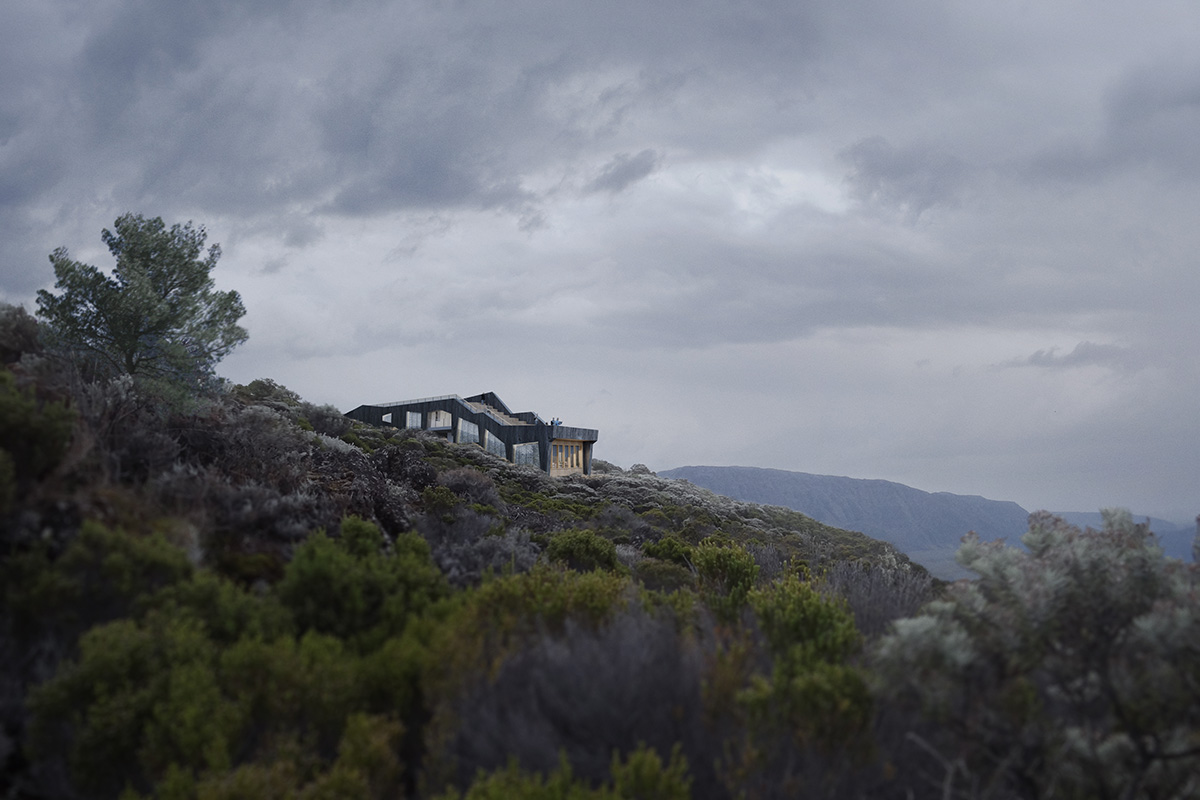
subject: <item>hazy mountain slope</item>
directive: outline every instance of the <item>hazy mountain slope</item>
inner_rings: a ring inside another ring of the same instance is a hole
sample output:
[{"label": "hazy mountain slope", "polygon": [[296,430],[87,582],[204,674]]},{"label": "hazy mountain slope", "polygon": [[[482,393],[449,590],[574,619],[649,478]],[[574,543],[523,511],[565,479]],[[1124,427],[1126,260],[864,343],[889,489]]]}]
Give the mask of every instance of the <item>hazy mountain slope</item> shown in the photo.
[{"label": "hazy mountain slope", "polygon": [[940,577],[949,578],[966,575],[952,560],[962,535],[973,530],[986,540],[1004,538],[1013,543],[1026,529],[1028,512],[1016,503],[948,493],[930,493],[894,482],[819,475],[762,468],[689,466],[660,472],[661,476],[682,479],[724,495],[745,501],[787,506],[832,526],[858,531],[893,544]]}]

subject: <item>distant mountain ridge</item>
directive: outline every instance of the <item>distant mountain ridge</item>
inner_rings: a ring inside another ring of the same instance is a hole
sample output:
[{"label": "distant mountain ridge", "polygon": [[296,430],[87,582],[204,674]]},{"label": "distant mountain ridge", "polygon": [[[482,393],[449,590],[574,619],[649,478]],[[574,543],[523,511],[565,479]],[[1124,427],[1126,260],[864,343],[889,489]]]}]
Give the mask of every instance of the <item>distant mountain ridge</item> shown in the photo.
[{"label": "distant mountain ridge", "polygon": [[689,466],[658,472],[660,476],[680,479],[739,500],[789,507],[824,523],[856,531],[890,542],[939,577],[950,579],[969,575],[952,560],[962,536],[973,529],[984,540],[1005,539],[1014,542],[1026,531],[1029,512],[1013,502],[944,493],[930,493],[891,481],[831,476],[752,467]]},{"label": "distant mountain ridge", "polygon": [[[1029,512],[1014,502],[941,492],[932,493],[887,480],[850,478],[753,467],[686,466],[658,472],[659,476],[686,480],[695,485],[738,500],[787,507],[831,526],[857,531],[892,544],[941,579],[955,579],[972,575],[953,560],[963,535],[972,530],[985,540],[1005,539],[1014,546],[1026,530]],[[1190,561],[1192,531],[1163,520],[1150,520],[1167,554]],[[1100,527],[1100,513],[1063,513],[1062,517],[1074,525]]]}]

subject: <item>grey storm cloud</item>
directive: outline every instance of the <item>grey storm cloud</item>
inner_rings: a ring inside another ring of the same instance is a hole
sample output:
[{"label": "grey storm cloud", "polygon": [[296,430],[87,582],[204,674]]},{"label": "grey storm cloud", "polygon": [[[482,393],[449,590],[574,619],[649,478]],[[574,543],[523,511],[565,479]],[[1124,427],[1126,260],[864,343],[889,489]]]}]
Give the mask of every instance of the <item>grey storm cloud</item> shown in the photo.
[{"label": "grey storm cloud", "polygon": [[585,192],[607,192],[615,194],[653,173],[660,161],[660,155],[652,149],[645,149],[634,155],[623,153],[617,155],[603,167],[598,176],[588,183]]},{"label": "grey storm cloud", "polygon": [[1184,60],[1156,60],[1126,70],[1103,94],[1103,125],[1093,136],[1072,138],[1053,143],[1027,166],[1034,180],[1047,176],[1075,181],[1099,180],[1120,170],[1153,168],[1169,179],[1193,182],[1200,178],[1200,151],[1195,144],[1195,132],[1200,126],[1200,61],[1190,56]]},{"label": "grey storm cloud", "polygon": [[1174,173],[1183,170],[1192,180],[1200,178],[1200,149],[1196,145],[1196,131],[1200,129],[1200,59],[1186,64],[1160,63],[1133,71],[1122,80],[1112,93],[1108,113],[1108,146],[1119,156],[1133,163],[1150,163]]},{"label": "grey storm cloud", "polygon": [[1079,343],[1069,352],[1063,353],[1056,347],[1039,350],[1027,357],[1010,362],[1009,366],[1027,366],[1044,368],[1063,369],[1093,366],[1097,366],[1121,370],[1133,370],[1144,366],[1143,360],[1130,348],[1112,344],[1095,343],[1090,341],[1084,341]]},{"label": "grey storm cloud", "polygon": [[[715,84],[711,58],[721,61],[721,73],[740,72],[784,79],[810,59],[818,29],[805,5],[772,2],[750,12],[717,2],[689,5],[622,3],[603,8],[581,3],[567,14],[546,12],[539,2],[521,2],[497,10],[478,5],[462,18],[416,3],[362,2],[345,5],[293,2],[187,4],[166,15],[150,0],[115,0],[83,9],[74,20],[15,7],[35,25],[64,27],[55,48],[60,56],[41,77],[36,108],[0,108],[4,128],[72,131],[67,135],[33,137],[20,159],[28,174],[6,170],[3,194],[15,201],[35,201],[58,184],[42,167],[51,164],[74,175],[63,189],[151,203],[171,202],[265,214],[300,203],[353,215],[413,207],[525,207],[533,198],[524,181],[546,156],[571,159],[619,133],[624,118],[665,91]],[[571,84],[612,72],[594,87],[577,96]],[[635,171],[645,165],[644,147],[624,169]],[[608,103],[610,114],[594,116]]]},{"label": "grey storm cloud", "polygon": [[[519,403],[577,402],[576,386],[608,391],[598,419],[615,460],[701,459],[690,443],[708,440],[706,454],[761,452],[764,466],[883,475],[930,488],[1035,498],[1045,484],[995,466],[1021,462],[1028,443],[1053,442],[1045,458],[1107,465],[1115,488],[1124,473],[1115,456],[1087,447],[1113,419],[1139,420],[1131,446],[1154,439],[1141,405],[1174,422],[1171,443],[1200,435],[1200,369],[1180,349],[1195,339],[1200,159],[1200,13],[1171,2],[1025,5],[812,0],[439,3],[422,0],[215,0],[170,8],[153,0],[9,0],[0,5],[0,298],[23,303],[54,281],[45,255],[61,244],[82,260],[106,265],[98,233],[125,210],[204,224],[225,249],[218,277],[246,297],[250,342],[227,362],[236,379],[271,376],[317,401],[356,405],[376,386],[383,397],[492,389]],[[741,427],[655,444],[635,422],[658,414],[681,389],[677,378],[713,406],[788,405],[802,392],[806,409],[770,442]],[[1200,466],[1176,463],[1150,481],[1194,499]],[[1070,422],[1057,431],[1032,408],[1005,399],[1038,396]],[[941,443],[937,460],[913,461],[912,441]],[[934,485],[974,474],[985,486]]]},{"label": "grey storm cloud", "polygon": [[865,204],[895,208],[902,211],[911,219],[916,219],[924,212],[937,205],[952,205],[958,202],[969,178],[969,169],[966,163],[953,155],[923,143],[900,148],[894,146],[882,136],[874,136],[859,141],[842,151],[839,156],[850,168],[847,180],[856,198]]}]

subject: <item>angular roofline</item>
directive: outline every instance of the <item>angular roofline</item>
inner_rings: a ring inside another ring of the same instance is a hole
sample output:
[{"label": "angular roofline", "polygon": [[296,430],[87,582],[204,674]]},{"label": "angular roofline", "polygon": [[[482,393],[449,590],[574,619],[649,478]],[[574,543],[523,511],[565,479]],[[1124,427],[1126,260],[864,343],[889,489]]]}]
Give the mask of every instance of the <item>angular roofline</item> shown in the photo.
[{"label": "angular roofline", "polygon": [[[421,429],[429,429],[431,413],[445,412],[451,415],[450,435],[453,441],[475,442],[488,448],[503,446],[506,460],[515,461],[515,447],[536,443],[541,470],[551,473],[552,453],[578,453],[571,442],[581,443],[584,474],[590,474],[592,444],[598,440],[598,430],[548,423],[532,412],[513,413],[495,393],[489,392],[464,398],[455,394],[384,403],[362,405],[345,414],[349,418],[370,424],[406,428],[408,420],[391,418],[396,412],[421,414]],[[470,423],[475,430],[463,429],[462,422]],[[551,448],[556,442],[562,444],[565,450]]]}]

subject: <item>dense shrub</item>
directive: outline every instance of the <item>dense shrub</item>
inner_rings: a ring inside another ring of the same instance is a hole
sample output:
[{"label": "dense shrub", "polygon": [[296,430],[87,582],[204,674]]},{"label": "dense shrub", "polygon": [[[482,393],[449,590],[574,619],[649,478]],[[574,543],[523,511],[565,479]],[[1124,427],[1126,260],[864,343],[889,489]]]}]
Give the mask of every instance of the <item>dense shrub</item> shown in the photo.
[{"label": "dense shrub", "polygon": [[57,554],[42,546],[11,555],[0,568],[3,598],[20,640],[27,643],[50,630],[70,641],[89,626],[131,614],[139,597],[188,578],[193,569],[184,552],[168,543],[162,534],[131,534],[86,521],[63,553]]},{"label": "dense shrub", "polygon": [[614,540],[614,544],[617,561],[620,566],[631,571],[635,569],[645,558],[641,550],[635,546],[629,544]]},{"label": "dense shrub", "polygon": [[591,464],[593,474],[620,474],[625,472],[622,468],[607,461],[593,457]]},{"label": "dense shrub", "polygon": [[[139,386],[131,376],[123,375],[113,378],[103,378],[79,387],[75,395],[76,406],[87,435],[85,441],[93,447],[94,463],[107,480],[128,485],[142,482],[177,463],[185,450],[177,433],[188,428],[183,417],[173,412],[170,404],[147,392],[145,385]],[[199,410],[200,402],[188,402],[194,412]]]},{"label": "dense shrub", "polygon": [[414,491],[420,493],[437,482],[436,470],[423,459],[418,451],[411,448],[398,445],[388,445],[371,452],[370,460],[385,477],[396,483],[408,486]]},{"label": "dense shrub", "polygon": [[593,517],[593,524],[597,532],[609,538],[615,539],[619,538],[630,543],[639,543],[644,541],[650,533],[651,529],[649,525],[625,506],[605,503]]},{"label": "dense shrub", "polygon": [[968,538],[958,553],[960,563],[980,574],[979,581],[951,585],[944,600],[933,602],[918,616],[896,622],[892,633],[881,639],[875,661],[881,693],[919,708],[939,729],[914,740],[935,757],[943,770],[935,778],[949,796],[987,796],[1186,798],[1200,793],[1200,755],[1195,738],[1200,715],[1200,568],[1165,558],[1145,526],[1134,525],[1126,512],[1107,512],[1104,531],[1080,530],[1044,513],[1035,514],[1023,539],[1027,552]]},{"label": "dense shrub", "polygon": [[864,673],[854,665],[861,639],[843,603],[824,597],[811,585],[795,574],[749,592],[739,627],[727,625],[716,628],[717,644],[704,680],[704,703],[710,718],[724,733],[725,743],[716,766],[723,786],[731,797],[771,798],[800,796],[818,798],[879,797],[880,772],[872,762],[871,733],[872,703]]},{"label": "dense shrub", "polygon": [[301,419],[307,422],[310,428],[317,433],[335,438],[342,436],[351,429],[352,421],[333,405],[323,405],[319,406],[308,402],[301,402],[298,409]]},{"label": "dense shrub", "polygon": [[32,388],[20,389],[13,374],[6,369],[0,369],[0,451],[6,454],[12,478],[5,491],[11,494],[17,486],[27,487],[34,481],[43,477],[60,462],[70,441],[75,420],[75,414],[62,402],[45,402],[38,399]]},{"label": "dense shrub", "polygon": [[757,580],[758,568],[753,558],[747,551],[727,540],[708,538],[695,548],[693,556],[695,568],[698,574],[700,586],[706,600],[720,619],[726,622],[735,622]]},{"label": "dense shrub", "polygon": [[634,754],[642,744],[664,753],[677,746],[697,771],[699,797],[724,796],[711,766],[721,754],[721,743],[706,726],[701,693],[705,657],[698,643],[679,631],[679,621],[665,609],[653,614],[634,604],[614,612],[610,620],[596,627],[567,620],[561,632],[541,634],[506,659],[493,680],[481,679],[456,703],[458,727],[445,753],[461,786],[479,771],[492,772],[510,762],[524,770],[549,774],[561,761],[590,786],[607,782],[614,753]]},{"label": "dense shrub", "polygon": [[297,488],[304,479],[304,461],[310,450],[310,438],[283,414],[260,404],[243,408],[220,409],[209,417],[194,417],[188,425],[180,426],[178,436],[189,459],[203,465],[216,465],[229,478],[271,483],[286,491]]},{"label": "dense shrub", "polygon": [[542,491],[530,491],[523,489],[511,489],[505,493],[505,498],[509,505],[533,511],[551,518],[561,524],[577,524],[591,519],[600,513],[602,504],[590,502],[574,496],[559,495]]},{"label": "dense shrub", "polygon": [[375,521],[391,536],[411,528],[407,506],[413,494],[388,480],[362,452],[352,448],[344,451],[318,447],[312,452],[309,467],[325,477],[318,488],[337,504],[338,516],[358,516]]},{"label": "dense shrub", "polygon": [[[272,791],[282,797],[308,792],[321,796],[394,796],[400,789],[403,763],[417,763],[421,722],[419,681],[426,667],[425,647],[408,627],[445,594],[423,542],[411,535],[388,542],[374,525],[350,517],[335,542],[320,534],[301,548],[275,593],[252,594],[207,572],[194,573],[184,558],[159,542],[112,533],[97,540],[93,525],[86,526],[82,541],[50,567],[51,574],[93,574],[112,590],[92,597],[129,615],[91,629],[81,638],[78,658],[32,695],[34,755],[44,763],[65,762],[76,786],[91,795],[111,796],[132,790],[163,796],[237,797],[242,792]],[[33,584],[70,587],[74,583],[58,579]]]},{"label": "dense shrub", "polygon": [[807,566],[804,561],[791,559],[786,551],[778,545],[751,540],[741,545],[751,556],[758,568],[757,580],[759,584],[769,583],[797,571],[806,572]]},{"label": "dense shrub", "polygon": [[0,448],[0,516],[7,514],[11,509],[17,492],[16,471],[14,462],[7,450]]},{"label": "dense shrub", "polygon": [[933,582],[928,573],[892,567],[876,563],[838,562],[824,572],[821,579],[822,590],[845,599],[854,617],[857,629],[865,636],[872,639],[885,632],[893,621],[916,614],[920,608],[935,597]]},{"label": "dense shrub", "polygon": [[553,534],[546,549],[546,555],[550,560],[565,563],[571,570],[586,571],[598,569],[614,570],[618,569],[616,547],[611,541],[588,530],[568,530]]},{"label": "dense shrub", "polygon": [[0,365],[6,365],[19,361],[24,353],[35,354],[41,352],[42,348],[39,339],[39,325],[36,319],[20,306],[16,306],[0,301]]},{"label": "dense shrub", "polygon": [[466,467],[447,471],[438,476],[439,485],[446,487],[469,503],[496,508],[502,508],[503,504],[493,481],[485,474],[473,468]]},{"label": "dense shrub", "polygon": [[634,576],[649,590],[665,592],[671,592],[681,589],[694,589],[696,585],[695,574],[688,568],[672,561],[665,561],[655,558],[647,558],[638,562],[634,570]]},{"label": "dense shrub", "polygon": [[[527,531],[519,527],[509,527],[494,506],[471,503],[446,486],[437,485],[425,488],[420,498],[426,512],[416,518],[416,527],[421,536],[429,543],[434,561],[454,587],[476,586],[486,574],[524,572],[536,562],[541,549],[531,540]],[[466,483],[477,488],[487,486],[483,491],[494,490],[484,476],[471,470],[461,470],[465,474],[479,476],[466,478]],[[462,481],[451,481],[461,487]]]},{"label": "dense shrub", "polygon": [[695,556],[695,547],[674,536],[666,536],[656,542],[647,542],[643,547],[643,552],[650,557],[674,563],[689,569]]},{"label": "dense shrub", "polygon": [[415,534],[402,534],[393,541],[385,554],[383,538],[377,526],[351,516],[342,522],[340,540],[331,540],[322,532],[317,532],[298,548],[278,587],[279,597],[295,616],[299,632],[311,630],[357,644],[364,650],[373,649],[390,636],[401,634],[410,616],[420,613],[447,592],[441,574],[432,563],[427,543]]},{"label": "dense shrub", "polygon": [[464,701],[493,675],[497,666],[543,634],[560,634],[569,623],[593,629],[609,619],[631,590],[627,580],[607,572],[576,573],[541,563],[526,573],[491,579],[454,597],[451,610],[439,621],[430,644],[429,669],[422,682],[432,716],[424,736],[429,753],[424,780],[429,789],[439,789],[450,784],[465,785],[468,774],[459,775],[454,742],[461,725],[460,710],[470,707]]},{"label": "dense shrub", "polygon": [[627,578],[603,571],[579,573],[541,563],[525,573],[497,577],[458,595],[458,605],[452,618],[438,635],[447,668],[441,677],[451,677],[455,670],[448,668],[457,662],[466,666],[467,672],[502,655],[524,635],[546,629],[560,631],[569,617],[594,626],[608,618],[619,602],[632,588]]},{"label": "dense shrub", "polygon": [[252,381],[246,385],[235,385],[232,390],[232,397],[246,404],[263,404],[286,408],[299,408],[301,400],[298,394],[269,378],[260,378]]},{"label": "dense shrub", "polygon": [[[505,768],[491,773],[480,773],[467,791],[464,800],[639,800],[652,798],[656,800],[689,800],[692,796],[690,789],[693,779],[687,775],[687,763],[676,748],[672,751],[669,763],[664,765],[657,752],[642,745],[624,760],[614,753],[609,771],[610,784],[592,788],[587,781],[577,778],[569,763],[563,762],[547,775],[523,771],[515,761]],[[458,800],[464,796],[452,789],[438,800]]]},{"label": "dense shrub", "polygon": [[286,780],[278,797],[294,793],[310,781],[350,781],[355,775],[338,774],[359,767],[358,781],[385,783],[395,792],[399,775],[397,755],[402,727],[388,716],[363,717],[369,681],[364,680],[363,661],[348,653],[337,639],[313,633],[298,640],[286,636],[269,641],[243,637],[230,647],[219,647],[193,617],[152,612],[141,621],[123,620],[94,629],[82,639],[80,660],[33,695],[35,752],[64,752],[74,781],[91,795],[114,796],[124,788],[182,797],[207,786],[201,796],[227,796],[220,791],[245,782],[258,787],[265,773]]},{"label": "dense shrub", "polygon": [[845,745],[865,728],[870,708],[866,685],[860,672],[848,663],[861,646],[861,637],[844,602],[823,597],[810,584],[793,575],[749,593],[748,600],[773,659],[772,673],[769,679],[758,679],[743,699],[759,718],[776,724],[781,732],[789,732],[803,743],[812,743],[828,749]]}]

